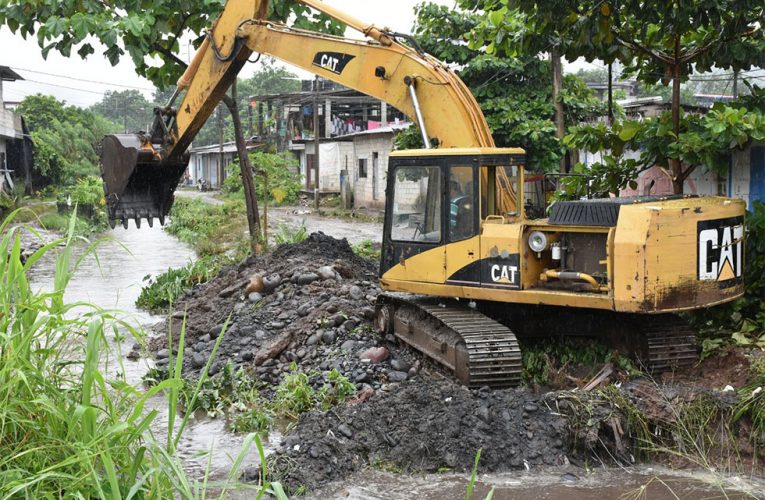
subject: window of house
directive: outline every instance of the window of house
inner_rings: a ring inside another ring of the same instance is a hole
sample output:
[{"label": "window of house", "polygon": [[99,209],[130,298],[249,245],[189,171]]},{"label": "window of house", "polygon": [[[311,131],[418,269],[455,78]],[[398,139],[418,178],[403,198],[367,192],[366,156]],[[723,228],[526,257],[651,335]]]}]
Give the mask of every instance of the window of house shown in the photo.
[{"label": "window of house", "polygon": [[362,159],[358,159],[358,177],[361,178],[367,178],[367,159],[365,158],[360,158]]}]

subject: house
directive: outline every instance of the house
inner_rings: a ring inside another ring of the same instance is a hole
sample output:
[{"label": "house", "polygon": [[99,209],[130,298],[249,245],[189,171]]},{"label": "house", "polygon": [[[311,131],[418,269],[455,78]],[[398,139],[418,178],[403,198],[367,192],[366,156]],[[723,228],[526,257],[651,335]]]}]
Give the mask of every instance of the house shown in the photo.
[{"label": "house", "polygon": [[[255,110],[258,139],[275,143],[278,149],[293,151],[300,160],[300,170],[305,191],[313,192],[317,187],[320,193],[339,193],[344,182],[359,190],[356,207],[360,201],[366,206],[381,206],[384,202],[384,175],[394,134],[406,120],[405,114],[377,99],[327,80],[318,79],[303,81],[301,91],[250,97],[251,108]],[[361,187],[354,187],[358,179]],[[318,165],[318,187],[316,182]]]},{"label": "house", "polygon": [[[393,150],[395,134],[409,127],[411,123],[396,123],[381,127],[377,127],[325,140],[320,141],[320,190],[339,192],[343,182],[347,182],[353,194],[353,204],[355,208],[384,209],[385,203],[385,191],[389,154]],[[310,169],[315,144],[313,140],[302,141],[303,148],[297,151],[301,160],[301,173],[305,176]]]},{"label": "house", "polygon": [[[0,192],[13,186],[10,176],[12,172],[27,173],[31,167],[31,149],[28,138],[25,140],[24,126],[20,115],[6,108],[3,99],[3,83],[24,79],[7,66],[0,66]],[[24,154],[27,149],[29,154]]]},{"label": "house", "polygon": [[[216,144],[207,146],[193,147],[189,150],[190,158],[187,170],[187,178],[190,183],[194,185],[199,185],[200,181],[204,180],[205,186],[210,189],[220,189],[226,177],[226,168],[238,157],[236,143],[232,141],[222,144],[224,145]],[[247,151],[253,151],[259,148],[260,144],[247,144]]]}]

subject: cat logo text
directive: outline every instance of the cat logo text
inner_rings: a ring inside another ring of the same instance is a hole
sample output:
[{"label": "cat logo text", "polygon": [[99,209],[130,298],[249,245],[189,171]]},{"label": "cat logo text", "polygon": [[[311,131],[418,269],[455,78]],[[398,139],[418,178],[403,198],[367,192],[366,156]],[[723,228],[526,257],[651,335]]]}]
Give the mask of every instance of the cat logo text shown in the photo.
[{"label": "cat logo text", "polygon": [[744,232],[743,217],[732,218],[698,222],[698,279],[704,281],[716,281],[722,284],[734,284],[742,279],[744,251]]}]

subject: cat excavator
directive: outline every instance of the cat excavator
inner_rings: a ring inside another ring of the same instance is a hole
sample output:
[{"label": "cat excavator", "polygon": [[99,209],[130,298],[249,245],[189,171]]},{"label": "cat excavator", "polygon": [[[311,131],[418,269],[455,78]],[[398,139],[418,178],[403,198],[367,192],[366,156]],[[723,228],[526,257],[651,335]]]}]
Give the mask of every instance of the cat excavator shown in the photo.
[{"label": "cat excavator", "polygon": [[523,149],[495,147],[489,126],[473,95],[450,67],[424,52],[412,37],[360,21],[317,0],[299,0],[365,35],[359,41],[295,28],[267,20],[267,0],[228,0],[166,106],[158,109],[150,133],[105,136],[102,146],[102,172],[110,223],[159,219],[162,224],[172,205],[174,190],[188,165],[188,147],[253,52],[265,54],[389,103],[416,122],[422,135],[423,148],[391,152],[388,161],[380,284],[385,292],[377,298],[376,326],[382,334],[392,334],[445,367],[467,386],[504,388],[521,382],[521,353],[517,337],[597,336],[651,370],[662,371],[691,364],[698,360],[694,333],[677,314],[728,302],[744,294],[744,202],[723,197],[673,196],[646,196],[560,201],[549,206],[549,177],[531,172]]}]

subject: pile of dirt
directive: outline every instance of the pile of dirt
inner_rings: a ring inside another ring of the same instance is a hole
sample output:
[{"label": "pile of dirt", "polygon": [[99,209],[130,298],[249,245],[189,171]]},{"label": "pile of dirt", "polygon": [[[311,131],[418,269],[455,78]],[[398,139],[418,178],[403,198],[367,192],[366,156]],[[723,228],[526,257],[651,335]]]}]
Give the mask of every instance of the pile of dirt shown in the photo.
[{"label": "pile of dirt", "polygon": [[[269,385],[277,385],[293,362],[303,371],[325,372],[334,368],[363,388],[378,389],[390,379],[401,381],[415,373],[415,360],[410,352],[375,334],[371,325],[376,297],[380,290],[377,285],[375,264],[354,254],[346,240],[338,240],[320,233],[313,233],[304,242],[282,245],[268,255],[250,258],[238,266],[224,270],[218,277],[194,289],[175,305],[173,332],[177,336],[185,313],[187,325],[184,374],[193,379],[202,370],[226,321],[230,317],[229,325],[210,370],[213,376],[229,361],[252,372]],[[169,356],[166,334],[169,325],[164,323],[151,344],[159,366],[165,365]],[[360,354],[376,346],[382,358],[376,363],[362,359]],[[253,280],[259,284],[259,292],[251,292]]]},{"label": "pile of dirt", "polygon": [[449,380],[436,381],[422,378],[376,394],[364,404],[348,405],[327,413],[314,412],[303,416],[293,432],[285,438],[282,449],[269,459],[269,473],[292,490],[302,485],[310,490],[337,478],[345,476],[365,465],[409,472],[456,470],[468,471],[472,468],[476,452],[481,448],[481,472],[528,468],[541,465],[562,465],[566,462],[565,419],[551,413],[538,396],[522,389],[497,391],[468,389]]}]

